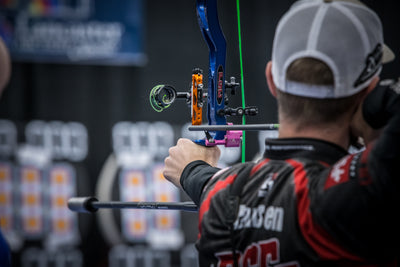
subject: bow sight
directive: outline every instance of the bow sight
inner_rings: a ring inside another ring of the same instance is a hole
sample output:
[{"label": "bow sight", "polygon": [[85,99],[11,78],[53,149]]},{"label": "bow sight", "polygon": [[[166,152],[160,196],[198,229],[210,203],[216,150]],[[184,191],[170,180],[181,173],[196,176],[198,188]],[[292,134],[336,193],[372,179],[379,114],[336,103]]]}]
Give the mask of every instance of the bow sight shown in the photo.
[{"label": "bow sight", "polygon": [[[153,88],[150,93],[150,103],[154,110],[158,112],[161,112],[167,108],[177,99],[184,99],[188,105],[192,107],[192,125],[202,125],[202,111],[203,105],[208,96],[207,92],[203,92],[204,85],[203,84],[203,72],[200,68],[193,69],[192,80],[192,86],[189,92],[177,92],[173,86],[169,85],[158,85]],[[217,111],[218,115],[223,116],[253,116],[258,114],[258,108],[254,106],[233,108],[225,106],[224,108]],[[230,77],[230,81],[225,81],[225,90],[229,89],[231,95],[235,95],[237,89],[241,86],[236,81],[235,77]],[[228,105],[229,101],[228,96],[224,93],[224,105]],[[222,94],[219,91],[218,94]]]},{"label": "bow sight", "polygon": [[[150,93],[150,103],[154,110],[158,112],[161,112],[166,109],[177,99],[182,99],[186,101],[187,105],[191,107],[192,126],[202,125],[202,116],[204,103],[210,98],[208,93],[204,92],[203,73],[201,69],[197,68],[192,71],[192,82],[190,90],[187,92],[177,92],[173,86],[169,85],[158,85],[153,88]],[[236,81],[235,77],[231,77],[229,82],[227,81],[219,81],[216,93],[217,101],[221,108],[215,111],[211,105],[207,105],[220,117],[235,116],[253,116],[258,114],[258,107],[252,106],[243,108],[241,107],[233,108],[225,106],[229,103],[228,95],[222,91],[222,88],[230,92],[230,95],[235,95],[237,89],[241,86]],[[205,145],[210,146],[214,145],[239,146],[241,135],[240,130],[245,130],[245,126],[236,127],[234,131],[230,130],[222,125],[221,124],[217,131],[228,131],[225,135],[222,141],[215,139],[208,131],[216,131],[211,126],[208,130],[207,126],[202,126],[199,131],[205,131],[206,135]],[[196,131],[196,127],[190,127],[189,130]],[[197,143],[203,143],[200,139]]]}]

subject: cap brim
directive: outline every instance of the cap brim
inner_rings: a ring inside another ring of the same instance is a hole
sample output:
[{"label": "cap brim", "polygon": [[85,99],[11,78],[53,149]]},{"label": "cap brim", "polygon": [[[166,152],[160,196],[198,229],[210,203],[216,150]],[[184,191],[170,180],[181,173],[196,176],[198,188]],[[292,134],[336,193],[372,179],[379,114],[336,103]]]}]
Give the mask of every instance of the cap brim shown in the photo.
[{"label": "cap brim", "polygon": [[395,59],[395,55],[393,51],[386,45],[384,43],[383,48],[383,55],[382,62],[385,63],[383,64],[388,63],[394,60]]}]

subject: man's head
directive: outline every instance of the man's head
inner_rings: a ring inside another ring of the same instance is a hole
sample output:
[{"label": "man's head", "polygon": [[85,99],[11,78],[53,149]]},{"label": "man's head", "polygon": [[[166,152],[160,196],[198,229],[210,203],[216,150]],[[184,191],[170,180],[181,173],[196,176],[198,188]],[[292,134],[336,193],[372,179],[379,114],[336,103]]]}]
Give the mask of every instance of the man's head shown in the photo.
[{"label": "man's head", "polygon": [[11,68],[10,57],[7,49],[1,38],[0,39],[0,97],[4,88],[8,82],[11,74]]},{"label": "man's head", "polygon": [[[381,23],[377,15],[371,10],[356,0],[300,0],[294,4],[288,12],[282,17],[276,30],[272,56],[271,82],[276,86],[280,108],[299,116],[308,115],[303,119],[312,118],[309,123],[334,121],[341,114],[353,106],[359,93],[374,81],[381,71],[382,63],[392,60],[395,55],[383,44],[383,32]],[[304,114],[299,114],[301,110]]]}]

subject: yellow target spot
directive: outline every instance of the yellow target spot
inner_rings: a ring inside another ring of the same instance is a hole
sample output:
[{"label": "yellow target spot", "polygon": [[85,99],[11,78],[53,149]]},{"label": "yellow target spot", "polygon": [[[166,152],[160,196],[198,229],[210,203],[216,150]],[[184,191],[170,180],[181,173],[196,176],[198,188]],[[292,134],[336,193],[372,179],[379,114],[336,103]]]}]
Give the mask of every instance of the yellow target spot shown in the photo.
[{"label": "yellow target spot", "polygon": [[5,181],[8,175],[7,176],[7,171],[3,169],[0,169],[0,181]]},{"label": "yellow target spot", "polygon": [[166,216],[160,216],[158,220],[160,228],[161,227],[168,227],[170,223],[170,221],[168,217]]},{"label": "yellow target spot", "polygon": [[34,171],[29,170],[25,172],[24,179],[25,180],[28,182],[35,182],[37,180],[37,176],[35,171]]},{"label": "yellow target spot", "polygon": [[30,194],[28,195],[26,195],[24,199],[24,203],[28,205],[34,205],[38,203],[38,197],[36,195]]},{"label": "yellow target spot", "polygon": [[55,205],[58,207],[65,207],[66,205],[66,201],[64,197],[56,197],[55,201]]},{"label": "yellow target spot", "polygon": [[162,181],[165,181],[165,178],[162,172],[159,172],[158,175],[158,179]]},{"label": "yellow target spot", "polygon": [[131,226],[133,231],[135,232],[139,231],[142,231],[144,227],[143,223],[139,221],[135,221],[134,223],[133,221]]},{"label": "yellow target spot", "polygon": [[164,202],[168,202],[169,200],[169,198],[167,194],[162,194],[160,195],[159,196],[159,200],[157,201]]},{"label": "yellow target spot", "polygon": [[131,184],[136,186],[140,184],[141,180],[138,176],[132,176],[130,180]]},{"label": "yellow target spot", "polygon": [[60,184],[66,183],[65,182],[65,176],[64,174],[60,172],[61,173],[57,173],[54,175],[54,179],[55,183]]},{"label": "yellow target spot", "polygon": [[35,218],[27,218],[25,222],[27,227],[30,229],[37,229],[39,225],[39,223],[37,219]]},{"label": "yellow target spot", "polygon": [[65,231],[67,227],[67,222],[64,220],[56,220],[55,225],[56,230],[59,231]]},{"label": "yellow target spot", "polygon": [[0,217],[0,226],[3,230],[4,229],[8,228],[9,224],[9,220],[5,217]]},{"label": "yellow target spot", "polygon": [[7,202],[8,198],[6,194],[0,194],[0,203],[1,205],[5,205],[8,201]]}]

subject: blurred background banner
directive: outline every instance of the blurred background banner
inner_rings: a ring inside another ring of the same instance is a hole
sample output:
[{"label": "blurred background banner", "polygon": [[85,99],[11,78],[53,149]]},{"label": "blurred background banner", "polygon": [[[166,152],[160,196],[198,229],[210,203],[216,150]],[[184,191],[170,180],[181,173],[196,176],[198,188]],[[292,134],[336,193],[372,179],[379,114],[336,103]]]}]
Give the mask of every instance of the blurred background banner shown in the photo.
[{"label": "blurred background banner", "polygon": [[144,50],[144,33],[143,0],[121,0],[115,1],[101,0],[0,0],[0,35],[8,45],[13,59],[20,61],[37,62],[78,63],[108,65],[123,65],[142,66],[147,62]]}]

